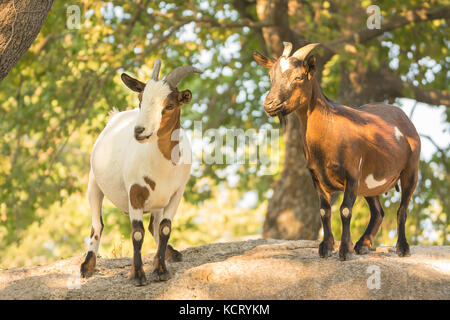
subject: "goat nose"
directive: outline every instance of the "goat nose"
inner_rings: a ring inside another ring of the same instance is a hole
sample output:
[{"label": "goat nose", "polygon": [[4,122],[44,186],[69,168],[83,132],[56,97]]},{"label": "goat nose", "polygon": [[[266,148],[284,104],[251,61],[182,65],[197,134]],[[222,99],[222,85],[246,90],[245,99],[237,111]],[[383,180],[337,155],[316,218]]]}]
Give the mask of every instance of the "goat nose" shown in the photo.
[{"label": "goat nose", "polygon": [[135,134],[138,135],[144,131],[145,131],[145,128],[144,127],[136,126],[134,129]]}]

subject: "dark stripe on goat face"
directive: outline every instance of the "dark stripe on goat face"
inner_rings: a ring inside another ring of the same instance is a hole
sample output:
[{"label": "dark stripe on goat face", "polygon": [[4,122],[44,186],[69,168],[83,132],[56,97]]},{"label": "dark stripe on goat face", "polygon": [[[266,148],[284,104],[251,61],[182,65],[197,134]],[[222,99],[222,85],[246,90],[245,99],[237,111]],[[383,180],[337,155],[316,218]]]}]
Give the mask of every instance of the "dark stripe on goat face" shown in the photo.
[{"label": "dark stripe on goat face", "polygon": [[281,86],[278,90],[278,98],[277,96],[278,101],[286,103],[291,96],[294,90],[293,91],[294,87],[292,86],[288,86],[283,88]]},{"label": "dark stripe on goat face", "polygon": [[149,195],[149,191],[145,186],[141,186],[138,184],[133,184],[130,189],[129,193],[131,206],[135,209],[143,209],[144,207],[145,201],[148,199]]},{"label": "dark stripe on goat face", "polygon": [[303,62],[304,60],[299,59],[290,57],[290,62],[291,68],[302,68],[303,73],[304,72],[306,71]]}]

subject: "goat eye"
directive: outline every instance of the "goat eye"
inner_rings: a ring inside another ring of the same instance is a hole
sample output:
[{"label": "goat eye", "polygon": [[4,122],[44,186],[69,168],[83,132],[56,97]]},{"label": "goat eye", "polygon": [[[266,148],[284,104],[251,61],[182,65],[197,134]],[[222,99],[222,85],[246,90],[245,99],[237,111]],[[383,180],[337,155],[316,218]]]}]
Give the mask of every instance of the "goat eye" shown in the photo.
[{"label": "goat eye", "polygon": [[295,79],[296,81],[300,81],[305,79],[305,76],[303,75],[299,77],[296,77]]},{"label": "goat eye", "polygon": [[171,104],[169,105],[168,105],[164,108],[167,110],[172,110],[174,107],[175,106]]}]

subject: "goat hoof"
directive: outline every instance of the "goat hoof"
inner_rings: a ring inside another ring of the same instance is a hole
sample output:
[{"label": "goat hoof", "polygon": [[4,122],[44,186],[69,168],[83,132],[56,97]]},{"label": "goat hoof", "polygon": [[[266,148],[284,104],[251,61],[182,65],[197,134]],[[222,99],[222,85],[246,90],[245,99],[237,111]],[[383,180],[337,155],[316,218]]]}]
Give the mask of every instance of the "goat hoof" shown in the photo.
[{"label": "goat hoof", "polygon": [[167,248],[169,252],[168,259],[168,261],[175,262],[181,262],[182,260],[182,254],[178,251],[174,249],[171,245],[168,245]]},{"label": "goat hoof", "polygon": [[147,280],[144,272],[142,271],[144,270],[141,270],[138,272],[133,276],[131,278],[132,283],[136,286],[144,286],[147,284]]},{"label": "goat hoof", "polygon": [[397,244],[396,247],[396,253],[397,253],[399,257],[406,257],[410,256],[410,249],[408,243],[403,243],[405,244]]},{"label": "goat hoof", "polygon": [[80,273],[83,278],[87,278],[93,275],[95,270],[96,261],[96,257],[95,256],[92,252],[88,252],[87,257],[86,255],[85,261],[81,264],[80,269]]},{"label": "goat hoof", "polygon": [[363,242],[358,241],[355,246],[354,249],[355,253],[359,255],[362,255],[367,254],[372,250],[370,245],[367,245],[363,244]]},{"label": "goat hoof", "polygon": [[370,251],[369,247],[365,246],[361,246],[361,247],[356,248],[356,246],[354,250],[356,254],[360,255],[364,255],[369,253]]},{"label": "goat hoof", "polygon": [[84,264],[82,264],[80,269],[80,273],[82,278],[87,278],[91,277],[94,273],[94,270],[87,270],[87,269]]},{"label": "goat hoof", "polygon": [[339,260],[342,261],[347,261],[351,259],[351,255],[352,256],[350,252],[347,252],[339,251]]},{"label": "goat hoof", "polygon": [[130,278],[132,282],[135,286],[144,286],[147,284],[147,280],[145,274],[145,273],[142,267],[140,269],[136,270],[134,270],[134,266],[131,272]]},{"label": "goat hoof", "polygon": [[334,245],[329,243],[329,242],[322,241],[319,246],[319,256],[322,258],[326,258],[332,255]]},{"label": "goat hoof", "polygon": [[350,260],[352,256],[352,251],[349,249],[352,248],[352,245],[344,244],[343,246],[342,242],[339,251],[339,260],[341,261],[345,261]]},{"label": "goat hoof", "polygon": [[132,282],[136,287],[143,286],[147,285],[147,280],[145,276],[145,275],[141,277],[138,277],[134,278],[133,277]]},{"label": "goat hoof", "polygon": [[152,274],[152,280],[157,282],[162,281],[166,281],[170,279],[171,277],[170,273],[166,270],[165,270],[162,272],[158,272],[158,270],[154,270]]}]

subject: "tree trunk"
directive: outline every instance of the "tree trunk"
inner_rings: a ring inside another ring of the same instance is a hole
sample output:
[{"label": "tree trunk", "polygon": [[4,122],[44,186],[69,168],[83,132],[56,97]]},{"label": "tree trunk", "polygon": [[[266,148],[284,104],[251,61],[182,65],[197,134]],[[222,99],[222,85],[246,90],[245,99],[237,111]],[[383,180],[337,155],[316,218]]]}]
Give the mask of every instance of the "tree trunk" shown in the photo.
[{"label": "tree trunk", "polygon": [[[306,161],[302,149],[302,142],[300,134],[300,125],[296,115],[292,114],[287,117],[287,124],[284,136],[286,146],[284,164],[280,179],[277,181],[272,198],[269,201],[263,232],[263,237],[282,239],[317,239],[321,225],[319,212],[318,199],[312,180],[306,166]],[[296,49],[305,44],[303,38],[292,31],[289,26],[286,16],[288,0],[257,0],[257,13],[260,20],[268,23],[272,23],[276,26],[263,28],[263,36],[268,50],[274,55],[279,56],[283,49],[282,41],[291,41]]]},{"label": "tree trunk", "polygon": [[285,156],[283,168],[280,179],[277,181],[274,193],[268,204],[268,209],[264,225],[263,236],[268,238],[289,239],[317,239],[319,230],[321,226],[318,203],[318,198],[309,172],[306,168],[306,161],[302,149],[302,142],[300,134],[300,125],[296,114],[293,113],[288,116],[286,130],[284,137],[286,144]]},{"label": "tree trunk", "polygon": [[37,36],[44,22],[53,3],[53,0],[0,0],[0,82],[4,79],[20,58],[29,48]]}]

